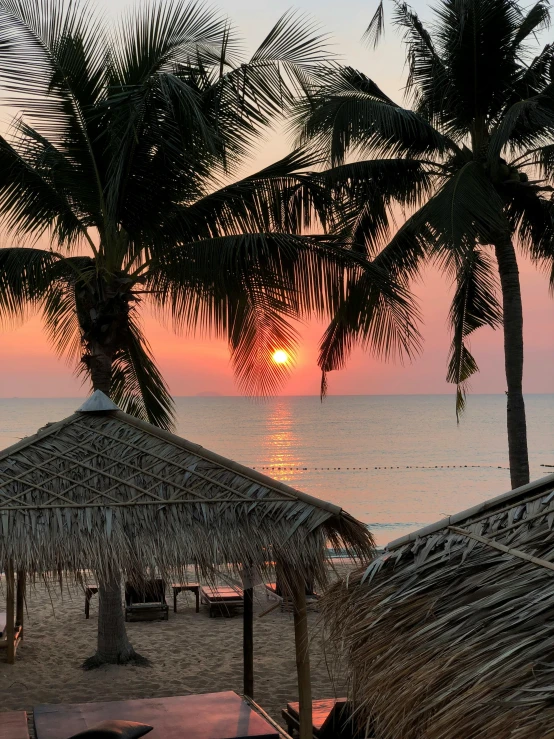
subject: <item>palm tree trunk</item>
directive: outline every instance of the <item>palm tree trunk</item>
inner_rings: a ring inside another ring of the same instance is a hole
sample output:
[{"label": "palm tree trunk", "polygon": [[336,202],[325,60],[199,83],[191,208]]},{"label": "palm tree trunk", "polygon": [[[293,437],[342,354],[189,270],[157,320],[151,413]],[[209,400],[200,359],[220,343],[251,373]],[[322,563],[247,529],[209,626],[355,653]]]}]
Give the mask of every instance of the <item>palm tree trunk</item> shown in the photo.
[{"label": "palm tree trunk", "polygon": [[90,373],[93,390],[100,390],[109,397],[111,386],[112,362],[112,356],[97,342],[89,342],[89,354],[87,357],[87,363]]},{"label": "palm tree trunk", "polygon": [[504,234],[496,240],[495,251],[498,264],[502,292],[505,364],[507,387],[507,423],[511,485],[515,488],[528,483],[530,478],[529,469],[525,407],[522,389],[523,369],[523,316],[519,273],[515,250],[509,234]]},{"label": "palm tree trunk", "polygon": [[[97,646],[96,654],[86,660],[83,664],[84,669],[91,669],[106,664],[126,664],[131,662],[137,664],[148,664],[147,660],[135,652],[127,636],[121,595],[121,574],[114,568],[108,576],[98,575],[99,603]],[[110,392],[112,365],[112,357],[99,343],[88,342],[89,353],[87,361],[94,390],[100,390],[109,396]]]}]

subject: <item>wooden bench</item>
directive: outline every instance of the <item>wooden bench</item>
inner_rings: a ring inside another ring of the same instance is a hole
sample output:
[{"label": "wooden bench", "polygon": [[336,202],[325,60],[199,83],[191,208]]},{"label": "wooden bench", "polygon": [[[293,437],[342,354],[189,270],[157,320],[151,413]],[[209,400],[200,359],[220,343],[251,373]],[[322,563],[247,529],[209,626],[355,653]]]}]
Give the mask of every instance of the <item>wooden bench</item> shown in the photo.
[{"label": "wooden bench", "polygon": [[[313,700],[312,713],[313,735],[319,739],[334,739],[352,737],[352,731],[348,719],[350,713],[347,698]],[[292,735],[294,731],[299,731],[299,702],[290,702],[282,712],[282,716],[287,725],[287,732]]]},{"label": "wooden bench", "polygon": [[29,739],[27,715],[25,711],[7,712],[0,712],[0,739]]},{"label": "wooden bench", "polygon": [[203,586],[201,589],[201,599],[204,604],[208,605],[209,609],[209,616],[213,617],[216,611],[225,609],[229,612],[231,608],[244,607],[244,593],[242,589],[238,587],[222,586]]}]

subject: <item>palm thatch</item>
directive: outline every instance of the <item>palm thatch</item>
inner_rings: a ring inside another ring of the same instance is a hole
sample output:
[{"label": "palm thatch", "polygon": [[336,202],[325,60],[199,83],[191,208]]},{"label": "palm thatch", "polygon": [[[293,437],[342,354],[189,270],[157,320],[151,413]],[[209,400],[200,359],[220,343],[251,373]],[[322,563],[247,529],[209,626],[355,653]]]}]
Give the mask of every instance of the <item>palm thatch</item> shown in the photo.
[{"label": "palm thatch", "polygon": [[378,739],[425,739],[554,737],[554,474],[392,542],[365,570],[332,587],[324,604],[330,634],[343,649],[349,667],[353,697],[361,724],[370,725]]},{"label": "palm thatch", "polygon": [[52,424],[0,453],[0,562],[13,562],[15,568],[42,575],[53,571],[76,573],[88,568],[106,577],[114,566],[128,573],[152,568],[163,574],[181,572],[191,563],[206,575],[213,571],[214,564],[239,568],[246,563],[264,572],[272,559],[325,585],[327,546],[345,548],[350,555],[367,560],[372,554],[373,540],[367,528],[336,505],[323,502],[118,410],[102,393],[98,392],[78,412],[61,422]]}]

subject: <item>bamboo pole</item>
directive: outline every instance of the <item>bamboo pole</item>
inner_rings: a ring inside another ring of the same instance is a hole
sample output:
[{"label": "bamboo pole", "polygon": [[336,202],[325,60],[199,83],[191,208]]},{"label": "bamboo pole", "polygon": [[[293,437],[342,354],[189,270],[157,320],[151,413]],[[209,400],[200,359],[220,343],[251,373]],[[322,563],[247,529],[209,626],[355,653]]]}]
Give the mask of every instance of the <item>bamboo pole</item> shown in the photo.
[{"label": "bamboo pole", "polygon": [[26,582],[26,572],[20,569],[17,573],[16,609],[15,625],[20,627],[20,638],[23,639],[24,633],[24,606]]},{"label": "bamboo pole", "polygon": [[253,587],[244,588],[243,629],[243,693],[253,699],[254,696],[254,658],[253,635]]},{"label": "bamboo pole", "polygon": [[312,739],[312,706],[311,683],[309,652],[309,642],[305,586],[304,580],[300,577],[292,577],[291,582],[291,587],[293,603],[296,656],[299,702],[299,731],[300,739]]},{"label": "bamboo pole", "polygon": [[461,535],[484,544],[499,551],[529,562],[554,572],[554,563],[547,560],[541,559],[528,554],[520,550],[508,547],[500,543],[483,536],[475,534],[464,529],[452,526],[447,528],[454,533]]},{"label": "bamboo pole", "polygon": [[6,570],[6,627],[7,649],[7,660],[8,664],[14,664],[15,660],[15,626],[14,622],[15,598],[15,588],[13,562],[10,560],[7,565]]}]

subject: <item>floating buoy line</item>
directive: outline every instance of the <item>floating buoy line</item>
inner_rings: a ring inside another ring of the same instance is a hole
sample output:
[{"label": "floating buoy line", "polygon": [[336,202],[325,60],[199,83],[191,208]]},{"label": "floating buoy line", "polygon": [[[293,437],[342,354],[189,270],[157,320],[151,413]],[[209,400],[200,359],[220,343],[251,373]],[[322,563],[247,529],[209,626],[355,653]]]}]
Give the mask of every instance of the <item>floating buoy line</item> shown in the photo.
[{"label": "floating buoy line", "polygon": [[[273,465],[269,466],[254,467],[251,469],[275,472],[291,472],[314,471],[336,471],[347,472],[385,470],[424,469],[424,470],[447,469],[478,468],[510,470],[509,467],[494,465],[436,465],[432,466],[418,465],[392,466],[377,466],[355,467],[312,467],[294,466]],[[550,465],[540,465],[545,467]]]}]

